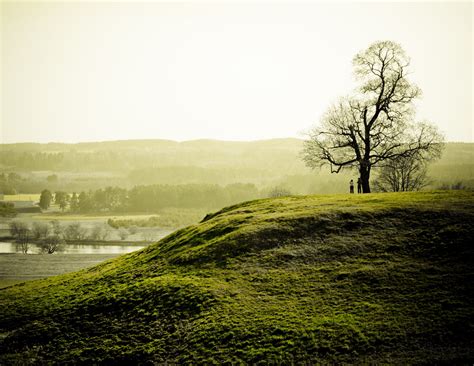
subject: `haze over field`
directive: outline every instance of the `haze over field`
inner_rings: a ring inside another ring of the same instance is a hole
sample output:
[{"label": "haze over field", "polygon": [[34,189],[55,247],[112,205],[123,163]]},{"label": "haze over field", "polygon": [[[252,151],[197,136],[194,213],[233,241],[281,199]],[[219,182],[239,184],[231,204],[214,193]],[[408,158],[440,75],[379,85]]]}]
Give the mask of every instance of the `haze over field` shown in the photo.
[{"label": "haze over field", "polygon": [[474,365],[474,271],[474,143],[472,107],[473,61],[473,2],[264,2],[69,1],[0,1],[0,364],[179,365],[408,364]]},{"label": "haze over field", "polygon": [[418,118],[430,120],[444,132],[448,141],[474,141],[472,110],[472,2],[401,3],[258,3],[225,4],[141,2],[29,2],[1,1],[1,91],[0,142],[67,142],[149,138],[184,140],[203,138],[231,140],[252,140],[279,137],[297,137],[319,119],[330,103],[355,87],[351,61],[355,54],[377,40],[388,39],[400,43],[412,60],[410,77],[423,91],[423,98],[418,101]]},{"label": "haze over field", "polygon": [[[136,185],[172,185],[195,184],[206,185],[253,184],[265,196],[273,187],[282,187],[294,194],[342,193],[347,191],[348,181],[356,176],[355,170],[334,175],[326,168],[312,170],[304,165],[300,157],[303,144],[302,139],[275,139],[249,142],[241,141],[236,142],[209,140],[179,142],[166,140],[115,141],[96,143],[62,144],[5,144],[0,152],[0,173],[8,174],[14,172],[20,176],[12,182],[5,182],[0,179],[0,191],[8,192],[11,188],[20,193],[39,193],[46,188],[54,192],[60,190],[72,193],[111,186],[130,188]],[[442,158],[429,166],[430,188],[435,189],[459,183],[469,188],[474,188],[474,143],[447,143]],[[259,197],[249,195],[247,199]]]},{"label": "haze over field", "polygon": [[220,364],[258,365],[329,364],[474,364],[474,246],[474,132],[472,108],[474,2],[320,2],[264,1],[246,2],[82,1],[0,1],[0,365],[59,364],[109,365]]}]

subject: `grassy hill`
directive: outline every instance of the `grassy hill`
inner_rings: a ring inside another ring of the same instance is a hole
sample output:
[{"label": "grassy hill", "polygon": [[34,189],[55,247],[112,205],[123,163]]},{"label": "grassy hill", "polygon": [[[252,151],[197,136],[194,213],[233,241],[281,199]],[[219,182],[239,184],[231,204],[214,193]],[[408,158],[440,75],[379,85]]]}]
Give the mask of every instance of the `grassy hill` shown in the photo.
[{"label": "grassy hill", "polygon": [[474,249],[470,242],[474,233],[474,194],[470,192],[443,192],[292,197],[247,202],[207,215],[200,224],[180,230],[144,249],[80,272],[27,283],[0,290],[0,364],[60,362],[126,364],[169,362],[202,364],[243,363],[265,364],[316,363],[413,363],[432,364],[472,363],[474,358]]}]

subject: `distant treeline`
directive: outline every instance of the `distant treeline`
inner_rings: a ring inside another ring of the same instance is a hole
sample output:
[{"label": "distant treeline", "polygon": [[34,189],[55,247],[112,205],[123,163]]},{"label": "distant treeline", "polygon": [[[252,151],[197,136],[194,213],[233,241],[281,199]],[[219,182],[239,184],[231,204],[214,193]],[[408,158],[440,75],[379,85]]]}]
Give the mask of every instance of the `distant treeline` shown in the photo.
[{"label": "distant treeline", "polygon": [[179,142],[163,140],[140,140],[69,144],[4,144],[0,152],[0,165],[7,169],[15,169],[37,171],[49,170],[54,171],[82,172],[123,171],[129,172],[135,169],[163,166],[197,166],[206,167],[210,166],[229,167],[231,162],[234,167],[259,168],[277,162],[281,168],[284,164],[288,171],[294,163],[301,146],[301,140],[295,139],[276,139],[270,140],[247,142],[235,142],[203,140]]},{"label": "distant treeline", "polygon": [[107,151],[100,154],[89,152],[78,153],[70,152],[20,152],[8,150],[0,151],[0,164],[4,166],[23,170],[40,171],[46,170],[57,171],[97,171],[115,169],[120,169],[123,165],[122,154],[119,154]]},{"label": "distant treeline", "polygon": [[249,168],[237,167],[231,164],[226,167],[211,167],[189,166],[163,166],[165,167],[156,166],[132,170],[128,175],[129,182],[133,184],[169,184],[196,183],[217,184],[224,185],[234,183],[237,181],[256,182],[260,182],[273,175],[278,175],[276,172],[272,174],[269,167],[253,168]]},{"label": "distant treeline", "polygon": [[16,216],[16,211],[13,204],[9,202],[0,202],[0,217],[12,217]]},{"label": "distant treeline", "polygon": [[8,173],[0,173],[0,193],[7,194],[15,194],[17,193],[16,189],[22,180],[21,176],[19,174],[12,172]]},{"label": "distant treeline", "polygon": [[224,186],[205,184],[188,184],[184,185],[160,185],[138,186],[131,189],[127,189],[116,187],[109,187],[93,191],[76,193],[64,196],[64,192],[56,192],[55,202],[65,211],[84,213],[91,212],[154,212],[168,208],[198,208],[215,209],[243,201],[255,199],[260,197],[260,191],[252,184],[232,184]]},{"label": "distant treeline", "polygon": [[[112,185],[129,190],[136,185],[184,185],[189,184],[225,186],[244,182],[254,184],[261,192],[276,187],[282,187],[295,194],[338,193],[347,191],[349,179],[357,179],[357,171],[340,174],[331,174],[328,168],[312,170],[306,167],[299,157],[303,141],[299,139],[275,139],[249,142],[211,141],[207,140],[180,142],[160,140],[136,141],[120,141],[73,144],[2,144],[0,152],[0,192],[5,194],[26,193],[40,193],[45,187],[52,192],[61,191],[67,192],[94,191]],[[430,165],[428,175],[431,182],[429,189],[436,189],[461,183],[468,188],[474,188],[474,143],[447,143],[441,159]],[[376,178],[378,169],[374,169],[372,179]]]},{"label": "distant treeline", "polygon": [[0,164],[9,167],[13,167],[21,169],[36,170],[53,170],[59,168],[64,159],[64,155],[63,153],[29,152],[17,152],[9,150],[2,150],[0,153]]}]

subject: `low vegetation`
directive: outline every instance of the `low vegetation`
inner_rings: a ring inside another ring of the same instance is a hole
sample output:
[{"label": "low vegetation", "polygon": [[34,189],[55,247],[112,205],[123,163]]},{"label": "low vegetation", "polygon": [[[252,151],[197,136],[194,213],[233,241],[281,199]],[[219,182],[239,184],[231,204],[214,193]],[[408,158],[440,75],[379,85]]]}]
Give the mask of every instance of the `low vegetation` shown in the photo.
[{"label": "low vegetation", "polygon": [[313,364],[317,363],[424,364],[471,364],[474,360],[474,271],[474,252],[471,242],[474,232],[474,193],[464,191],[291,197],[257,200],[236,205],[206,216],[201,223],[177,231],[153,245],[79,272],[13,286],[0,290],[0,364],[48,363],[133,364],[176,362],[182,364]]},{"label": "low vegetation", "polygon": [[108,219],[107,222],[110,226],[117,229],[120,228],[147,227],[175,228],[179,228],[199,222],[204,215],[205,211],[197,209],[166,209],[164,210],[160,210],[158,215],[155,215],[144,218],[126,218],[117,217]]},{"label": "low vegetation", "polygon": [[0,202],[0,217],[15,217],[16,215],[17,214],[13,204],[9,202]]}]

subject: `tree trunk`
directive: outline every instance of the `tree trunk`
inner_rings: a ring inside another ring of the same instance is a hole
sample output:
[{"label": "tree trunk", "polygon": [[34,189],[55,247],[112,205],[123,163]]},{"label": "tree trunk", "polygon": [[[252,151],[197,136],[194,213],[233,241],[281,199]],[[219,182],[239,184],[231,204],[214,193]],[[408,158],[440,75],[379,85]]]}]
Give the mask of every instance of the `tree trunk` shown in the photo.
[{"label": "tree trunk", "polygon": [[359,171],[362,185],[362,192],[365,193],[370,193],[370,181],[369,183],[370,177],[370,166],[364,165],[365,164],[361,164]]}]

